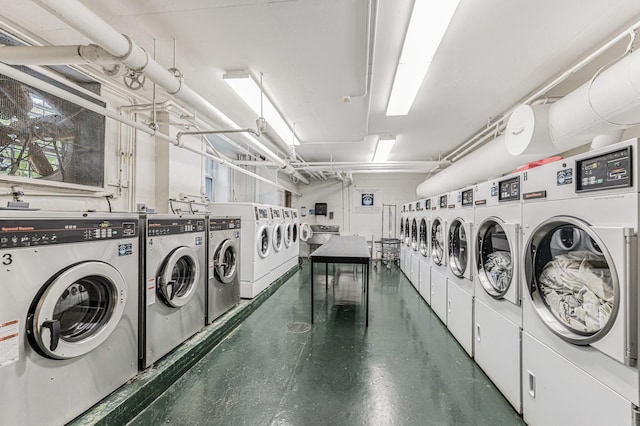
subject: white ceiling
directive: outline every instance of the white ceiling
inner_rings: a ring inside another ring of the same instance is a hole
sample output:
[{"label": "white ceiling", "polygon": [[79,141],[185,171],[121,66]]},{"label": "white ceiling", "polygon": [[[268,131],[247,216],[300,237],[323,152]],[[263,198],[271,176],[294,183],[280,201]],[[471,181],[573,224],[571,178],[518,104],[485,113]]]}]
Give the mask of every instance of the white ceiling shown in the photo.
[{"label": "white ceiling", "polygon": [[[157,60],[168,68],[173,65],[173,37],[177,45],[177,67],[187,76],[185,82],[243,127],[253,126],[256,117],[221,79],[225,70],[248,69],[255,75],[263,72],[265,90],[290,123],[294,122],[301,144],[297,151],[306,161],[370,161],[378,134],[396,134],[397,142],[389,160],[429,160],[451,151],[484,126],[489,118],[497,116],[612,36],[640,18],[640,0],[462,0],[409,115],[402,117],[385,117],[384,113],[412,4],[411,0],[371,0],[378,10],[372,61],[371,91],[364,97],[366,89],[368,0],[82,0],[86,5],[147,50],[153,51],[153,39],[157,44]],[[30,1],[0,0],[2,18],[10,20],[51,44],[73,44],[90,42]],[[348,94],[352,102],[342,102]]]}]

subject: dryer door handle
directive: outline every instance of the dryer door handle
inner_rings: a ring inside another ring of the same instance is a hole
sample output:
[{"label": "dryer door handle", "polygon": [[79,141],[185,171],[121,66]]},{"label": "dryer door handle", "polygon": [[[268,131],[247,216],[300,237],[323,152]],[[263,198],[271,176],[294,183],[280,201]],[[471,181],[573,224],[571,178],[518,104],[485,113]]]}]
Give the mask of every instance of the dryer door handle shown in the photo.
[{"label": "dryer door handle", "polygon": [[50,344],[49,348],[52,352],[56,350],[59,342],[61,329],[59,320],[47,320],[42,323],[42,328],[49,329],[50,333]]}]

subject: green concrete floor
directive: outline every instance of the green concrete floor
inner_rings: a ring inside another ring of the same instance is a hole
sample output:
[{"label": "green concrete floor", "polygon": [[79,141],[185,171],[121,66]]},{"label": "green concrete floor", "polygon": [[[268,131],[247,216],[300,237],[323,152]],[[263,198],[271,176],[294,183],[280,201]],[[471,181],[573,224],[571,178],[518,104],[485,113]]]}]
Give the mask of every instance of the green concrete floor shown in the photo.
[{"label": "green concrete floor", "polygon": [[222,342],[134,419],[129,425],[171,424],[178,425],[522,425],[522,420],[479,368],[466,354],[398,269],[371,270],[370,328],[365,328],[362,290],[349,273],[341,274],[338,285],[326,292],[323,284],[317,285],[315,294],[316,318],[311,330],[306,330],[310,319],[309,265],[299,271]]}]

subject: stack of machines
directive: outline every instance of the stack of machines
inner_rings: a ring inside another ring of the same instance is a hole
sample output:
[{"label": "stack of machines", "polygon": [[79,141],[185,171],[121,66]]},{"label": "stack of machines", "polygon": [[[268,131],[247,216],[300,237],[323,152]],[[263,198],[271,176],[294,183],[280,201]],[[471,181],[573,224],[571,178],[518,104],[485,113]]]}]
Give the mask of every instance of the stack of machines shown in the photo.
[{"label": "stack of machines", "polygon": [[[638,234],[640,215],[637,138],[489,180],[479,184],[404,205],[401,211],[402,271],[468,354],[473,358],[528,424],[601,424],[634,425],[640,417],[640,371],[638,367],[638,309],[640,304]],[[412,261],[415,252],[418,256],[419,274],[415,274]],[[414,235],[414,219],[417,224],[417,239]]]}]

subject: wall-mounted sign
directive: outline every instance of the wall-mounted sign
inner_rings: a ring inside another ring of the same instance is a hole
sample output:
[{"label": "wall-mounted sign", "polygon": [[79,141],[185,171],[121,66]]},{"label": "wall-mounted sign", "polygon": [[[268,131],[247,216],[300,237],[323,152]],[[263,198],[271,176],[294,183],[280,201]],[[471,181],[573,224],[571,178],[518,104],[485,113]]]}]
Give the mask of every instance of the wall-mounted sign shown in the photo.
[{"label": "wall-mounted sign", "polygon": [[378,188],[353,188],[352,196],[353,204],[353,212],[358,213],[381,213],[381,190]]}]

